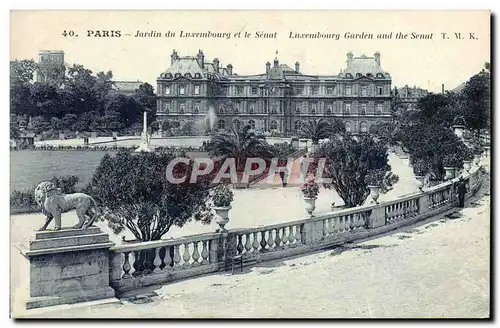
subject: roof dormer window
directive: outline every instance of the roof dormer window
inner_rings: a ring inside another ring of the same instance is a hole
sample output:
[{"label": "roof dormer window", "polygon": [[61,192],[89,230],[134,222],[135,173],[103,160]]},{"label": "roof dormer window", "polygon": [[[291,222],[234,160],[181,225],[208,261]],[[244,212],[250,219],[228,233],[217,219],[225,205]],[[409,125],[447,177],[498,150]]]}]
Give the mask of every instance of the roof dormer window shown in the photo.
[{"label": "roof dormer window", "polygon": [[361,73],[357,73],[356,76],[357,77],[362,77],[362,74]]},{"label": "roof dormer window", "polygon": [[348,73],[346,73],[345,77],[348,78],[352,79],[353,78],[352,74]]}]

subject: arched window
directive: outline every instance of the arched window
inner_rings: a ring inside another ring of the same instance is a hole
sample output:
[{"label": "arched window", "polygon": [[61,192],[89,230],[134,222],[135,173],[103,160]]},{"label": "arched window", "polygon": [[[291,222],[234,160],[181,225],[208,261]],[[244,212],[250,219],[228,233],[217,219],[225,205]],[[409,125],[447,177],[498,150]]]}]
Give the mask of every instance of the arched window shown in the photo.
[{"label": "arched window", "polygon": [[221,107],[219,107],[219,114],[224,114],[224,109],[221,105]]},{"label": "arched window", "polygon": [[296,104],[295,111],[296,114],[299,115],[301,111],[300,110],[300,105],[298,104]]},{"label": "arched window", "polygon": [[248,125],[252,128],[250,129],[255,130],[255,122],[254,120],[250,120],[248,123]]},{"label": "arched window", "polygon": [[301,128],[301,121],[295,121],[294,126],[296,131],[299,131]]},{"label": "arched window", "polygon": [[368,126],[366,122],[362,121],[360,124],[360,132],[363,133],[367,133],[368,131]]},{"label": "arched window", "polygon": [[278,125],[276,121],[274,120],[273,119],[270,123],[270,129],[272,130],[276,130],[278,129]]},{"label": "arched window", "polygon": [[222,130],[225,129],[225,121],[223,120],[219,120],[218,124],[218,128]]},{"label": "arched window", "polygon": [[352,78],[352,74],[348,73],[346,73],[345,77],[348,78]]},{"label": "arched window", "polygon": [[381,73],[377,73],[376,76],[378,78],[384,78],[384,75]]},{"label": "arched window", "polygon": [[238,131],[241,127],[241,122],[238,120],[236,118],[233,122],[233,125]]},{"label": "arched window", "polygon": [[345,124],[346,132],[351,132],[351,124],[350,122],[346,122]]}]

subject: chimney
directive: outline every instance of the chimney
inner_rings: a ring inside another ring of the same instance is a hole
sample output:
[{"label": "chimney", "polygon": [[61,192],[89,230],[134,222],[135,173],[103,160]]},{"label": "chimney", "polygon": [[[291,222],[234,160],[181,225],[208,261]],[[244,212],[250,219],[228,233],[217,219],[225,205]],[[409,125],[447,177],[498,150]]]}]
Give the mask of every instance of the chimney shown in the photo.
[{"label": "chimney", "polygon": [[353,60],[353,56],[352,52],[348,52],[347,55],[347,65],[348,67],[352,65],[351,64]]},{"label": "chimney", "polygon": [[218,74],[219,71],[219,60],[218,58],[214,58],[213,63],[215,70]]},{"label": "chimney", "polygon": [[230,75],[234,74],[232,72],[233,68],[232,64],[228,64],[227,67],[228,74]]},{"label": "chimney", "polygon": [[295,72],[298,73],[300,72],[300,66],[299,62],[296,62],[295,65]]},{"label": "chimney", "polygon": [[201,69],[204,69],[204,55],[202,50],[200,49],[199,48],[199,52],[197,56],[199,67],[200,65]]},{"label": "chimney", "polygon": [[175,49],[174,49],[171,55],[171,64],[172,64],[178,59],[178,55]]},{"label": "chimney", "polygon": [[442,94],[446,93],[445,92],[445,88],[443,83],[442,85]]},{"label": "chimney", "polygon": [[266,73],[269,73],[271,66],[271,65],[268,61],[266,64]]},{"label": "chimney", "polygon": [[377,64],[380,66],[380,51],[379,53],[378,51],[374,53],[374,57]]}]

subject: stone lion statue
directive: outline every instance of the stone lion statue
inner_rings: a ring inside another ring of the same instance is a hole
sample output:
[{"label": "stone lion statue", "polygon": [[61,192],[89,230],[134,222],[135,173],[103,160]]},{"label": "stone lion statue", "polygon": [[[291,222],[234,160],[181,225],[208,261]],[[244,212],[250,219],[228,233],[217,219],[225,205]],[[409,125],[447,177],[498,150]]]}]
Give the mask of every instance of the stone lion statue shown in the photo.
[{"label": "stone lion statue", "polygon": [[[39,231],[44,231],[53,219],[55,219],[55,230],[61,230],[61,214],[72,210],[76,210],[79,221],[73,228],[80,229],[85,229],[92,225],[96,218],[97,214],[97,205],[94,199],[90,196],[83,193],[63,194],[59,188],[58,189],[54,183],[47,181],[39,183],[35,189],[35,199],[38,205],[42,208],[42,212],[46,217],[46,221]],[[85,217],[88,216],[88,221]]]}]

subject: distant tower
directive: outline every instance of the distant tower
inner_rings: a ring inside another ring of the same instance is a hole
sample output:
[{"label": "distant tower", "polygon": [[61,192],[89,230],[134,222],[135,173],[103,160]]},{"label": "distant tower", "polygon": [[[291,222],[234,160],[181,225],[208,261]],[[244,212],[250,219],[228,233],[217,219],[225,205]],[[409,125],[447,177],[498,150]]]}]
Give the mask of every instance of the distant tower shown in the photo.
[{"label": "distant tower", "polygon": [[[54,66],[46,65],[46,69],[51,68],[55,69],[58,65],[64,66],[64,52],[60,50],[43,50],[39,52],[39,64],[54,64]],[[53,72],[49,72],[45,71],[43,72],[39,70],[36,75],[36,82],[47,82],[48,76],[57,77],[53,75]],[[64,74],[64,71],[61,70],[58,74]]]}]

